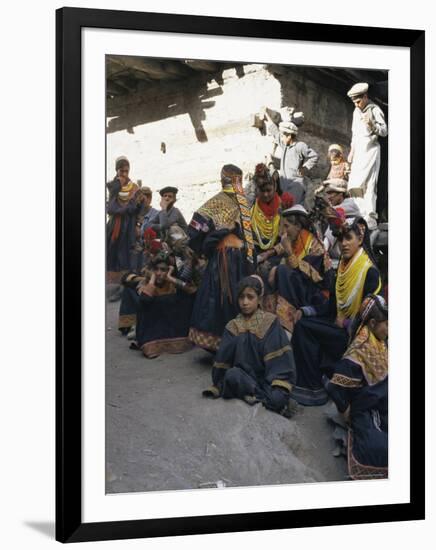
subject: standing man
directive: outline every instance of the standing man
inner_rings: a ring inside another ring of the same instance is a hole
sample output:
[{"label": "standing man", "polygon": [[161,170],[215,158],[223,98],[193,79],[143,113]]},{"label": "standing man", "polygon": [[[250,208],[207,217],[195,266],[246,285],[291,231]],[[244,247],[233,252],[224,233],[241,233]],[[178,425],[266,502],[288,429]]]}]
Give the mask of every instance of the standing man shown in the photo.
[{"label": "standing man", "polygon": [[388,131],[383,112],[378,106],[371,102],[368,96],[368,83],[356,83],[347,93],[355,106],[353,115],[351,148],[348,161],[351,165],[351,170],[349,178],[349,193],[354,196],[370,230],[375,229],[377,225],[376,203],[377,199],[377,181],[380,168],[380,146],[378,138],[387,136]]},{"label": "standing man", "polygon": [[263,108],[262,113],[268,122],[267,127],[269,134],[273,136],[276,145],[281,153],[280,172],[280,193],[290,192],[294,197],[296,204],[300,204],[304,201],[306,190],[308,173],[316,164],[318,160],[318,154],[304,143],[297,140],[298,129],[297,125],[290,121],[282,121],[278,126],[272,119],[267,109]]},{"label": "standing man", "polygon": [[296,204],[302,204],[304,200],[307,186],[306,178],[309,172],[316,164],[318,160],[318,154],[305,143],[297,140],[298,128],[293,122],[281,122],[279,125],[281,153],[280,178],[281,191],[290,193],[294,196]]}]

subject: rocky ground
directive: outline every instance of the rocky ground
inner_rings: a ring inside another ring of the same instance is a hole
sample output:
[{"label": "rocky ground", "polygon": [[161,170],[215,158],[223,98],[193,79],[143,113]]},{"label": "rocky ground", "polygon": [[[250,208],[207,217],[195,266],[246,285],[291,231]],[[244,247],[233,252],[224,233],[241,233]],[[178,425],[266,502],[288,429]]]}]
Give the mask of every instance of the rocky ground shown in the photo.
[{"label": "rocky ground", "polygon": [[106,489],[108,493],[161,490],[190,489],[213,485],[240,486],[266,485],[341,480],[347,479],[346,464],[343,457],[335,458],[332,453],[334,446],[331,427],[325,417],[329,406],[303,408],[290,420],[268,411],[260,403],[252,407],[238,400],[211,400],[203,398],[200,392],[210,384],[212,356],[198,348],[182,355],[166,355],[149,361],[138,351],[129,350],[129,342],[117,331],[117,318],[119,303],[108,303],[107,317],[106,406]]}]

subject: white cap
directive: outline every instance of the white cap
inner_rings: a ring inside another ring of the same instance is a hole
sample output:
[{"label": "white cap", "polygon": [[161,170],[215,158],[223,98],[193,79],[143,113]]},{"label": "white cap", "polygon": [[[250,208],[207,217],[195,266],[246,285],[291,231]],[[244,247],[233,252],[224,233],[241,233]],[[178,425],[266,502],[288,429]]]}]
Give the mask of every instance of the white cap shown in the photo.
[{"label": "white cap", "polygon": [[360,82],[362,83],[357,83],[354,85],[352,87],[347,93],[348,97],[353,98],[367,93],[368,91],[368,87],[369,87],[368,83]]},{"label": "white cap", "polygon": [[342,153],[343,153],[343,148],[338,144],[331,144],[328,149],[328,152],[331,152],[332,150],[336,150]]},{"label": "white cap", "polygon": [[307,210],[305,209],[303,205],[299,204],[297,204],[281,212],[282,216],[286,216],[296,214],[307,216],[309,215]]},{"label": "white cap", "polygon": [[345,193],[347,192],[348,187],[348,183],[346,180],[338,178],[330,178],[332,179],[325,180],[323,183],[325,187],[334,191]]},{"label": "white cap", "polygon": [[293,123],[289,121],[282,121],[284,122],[280,122],[279,127],[280,132],[282,133],[297,134],[298,132],[298,127]]}]

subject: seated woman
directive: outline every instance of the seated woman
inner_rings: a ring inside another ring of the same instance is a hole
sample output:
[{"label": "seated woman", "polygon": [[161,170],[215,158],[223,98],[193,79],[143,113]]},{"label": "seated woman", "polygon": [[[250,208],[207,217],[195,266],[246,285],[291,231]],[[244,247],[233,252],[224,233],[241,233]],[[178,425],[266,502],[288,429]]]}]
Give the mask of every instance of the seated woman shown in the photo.
[{"label": "seated woman", "polygon": [[124,335],[128,334],[129,339],[136,339],[135,333],[136,329],[137,313],[139,298],[137,291],[138,286],[144,282],[147,274],[147,266],[152,258],[162,250],[162,242],[157,238],[157,234],[150,228],[143,232],[143,262],[145,266],[140,274],[136,272],[129,272],[123,275],[121,279],[122,288],[119,312],[118,327],[119,331]]},{"label": "seated woman", "polygon": [[188,337],[189,325],[193,304],[193,299],[196,289],[194,285],[173,277],[168,254],[160,252],[151,261],[151,274],[138,286],[137,291],[139,298],[138,302],[136,331],[137,345],[143,352],[146,357],[153,358],[163,353],[181,353],[190,349],[192,345]]},{"label": "seated woman", "polygon": [[372,293],[378,294],[381,288],[380,276],[372,256],[367,225],[363,218],[345,221],[337,234],[342,250],[334,289],[328,302],[321,305],[311,306],[302,306],[297,313],[292,342],[297,369],[297,383],[293,390],[293,397],[300,403],[306,405],[321,405],[327,402],[328,396],[322,384],[323,367],[336,362],[342,357],[348,342],[348,328],[358,313],[364,296]]},{"label": "seated woman", "polygon": [[388,335],[388,311],[385,301],[381,296],[368,295],[362,303],[359,315],[356,319],[350,344],[342,358],[335,366],[332,379],[324,378],[325,389],[343,415],[349,426],[348,433],[348,468],[351,479],[362,479],[385,478],[388,473],[388,353],[386,342]]},{"label": "seated woman", "polygon": [[276,296],[271,300],[266,302],[265,306],[268,311],[274,311],[278,316],[283,327],[292,335],[297,310],[302,306],[322,304],[327,301],[334,277],[331,267],[330,259],[318,237],[306,210],[302,205],[293,205],[292,196],[285,193],[282,197],[283,210],[281,214],[284,231],[280,243],[275,246],[275,253],[282,255],[281,264],[271,270],[269,280],[272,287],[276,289]]},{"label": "seated woman", "polygon": [[215,360],[212,372],[213,385],[202,393],[207,397],[239,398],[251,405],[261,401],[265,407],[289,418],[295,410],[295,403],[290,397],[290,392],[295,381],[295,364],[288,340],[275,315],[262,311],[259,306],[263,288],[261,277],[254,275],[242,279],[238,286],[238,303],[241,313],[227,324]]}]

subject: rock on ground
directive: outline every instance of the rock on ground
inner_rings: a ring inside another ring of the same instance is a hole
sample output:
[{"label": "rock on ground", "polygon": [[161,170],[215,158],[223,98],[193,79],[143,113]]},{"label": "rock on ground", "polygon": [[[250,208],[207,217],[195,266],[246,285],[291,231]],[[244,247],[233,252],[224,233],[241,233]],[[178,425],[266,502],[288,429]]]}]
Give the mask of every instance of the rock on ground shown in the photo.
[{"label": "rock on ground", "polygon": [[302,407],[292,420],[287,419],[267,410],[260,404],[250,406],[238,400],[211,400],[203,398],[201,393],[210,383],[212,356],[198,348],[181,355],[165,355],[152,360],[147,359],[138,351],[129,350],[129,341],[116,330],[119,303],[108,303],[107,313],[106,408],[106,492],[111,493],[160,490],[189,489],[210,486],[219,482],[228,486],[250,486],[340,480],[347,479],[345,459],[332,456],[334,445],[331,428],[325,417],[326,407]]}]

